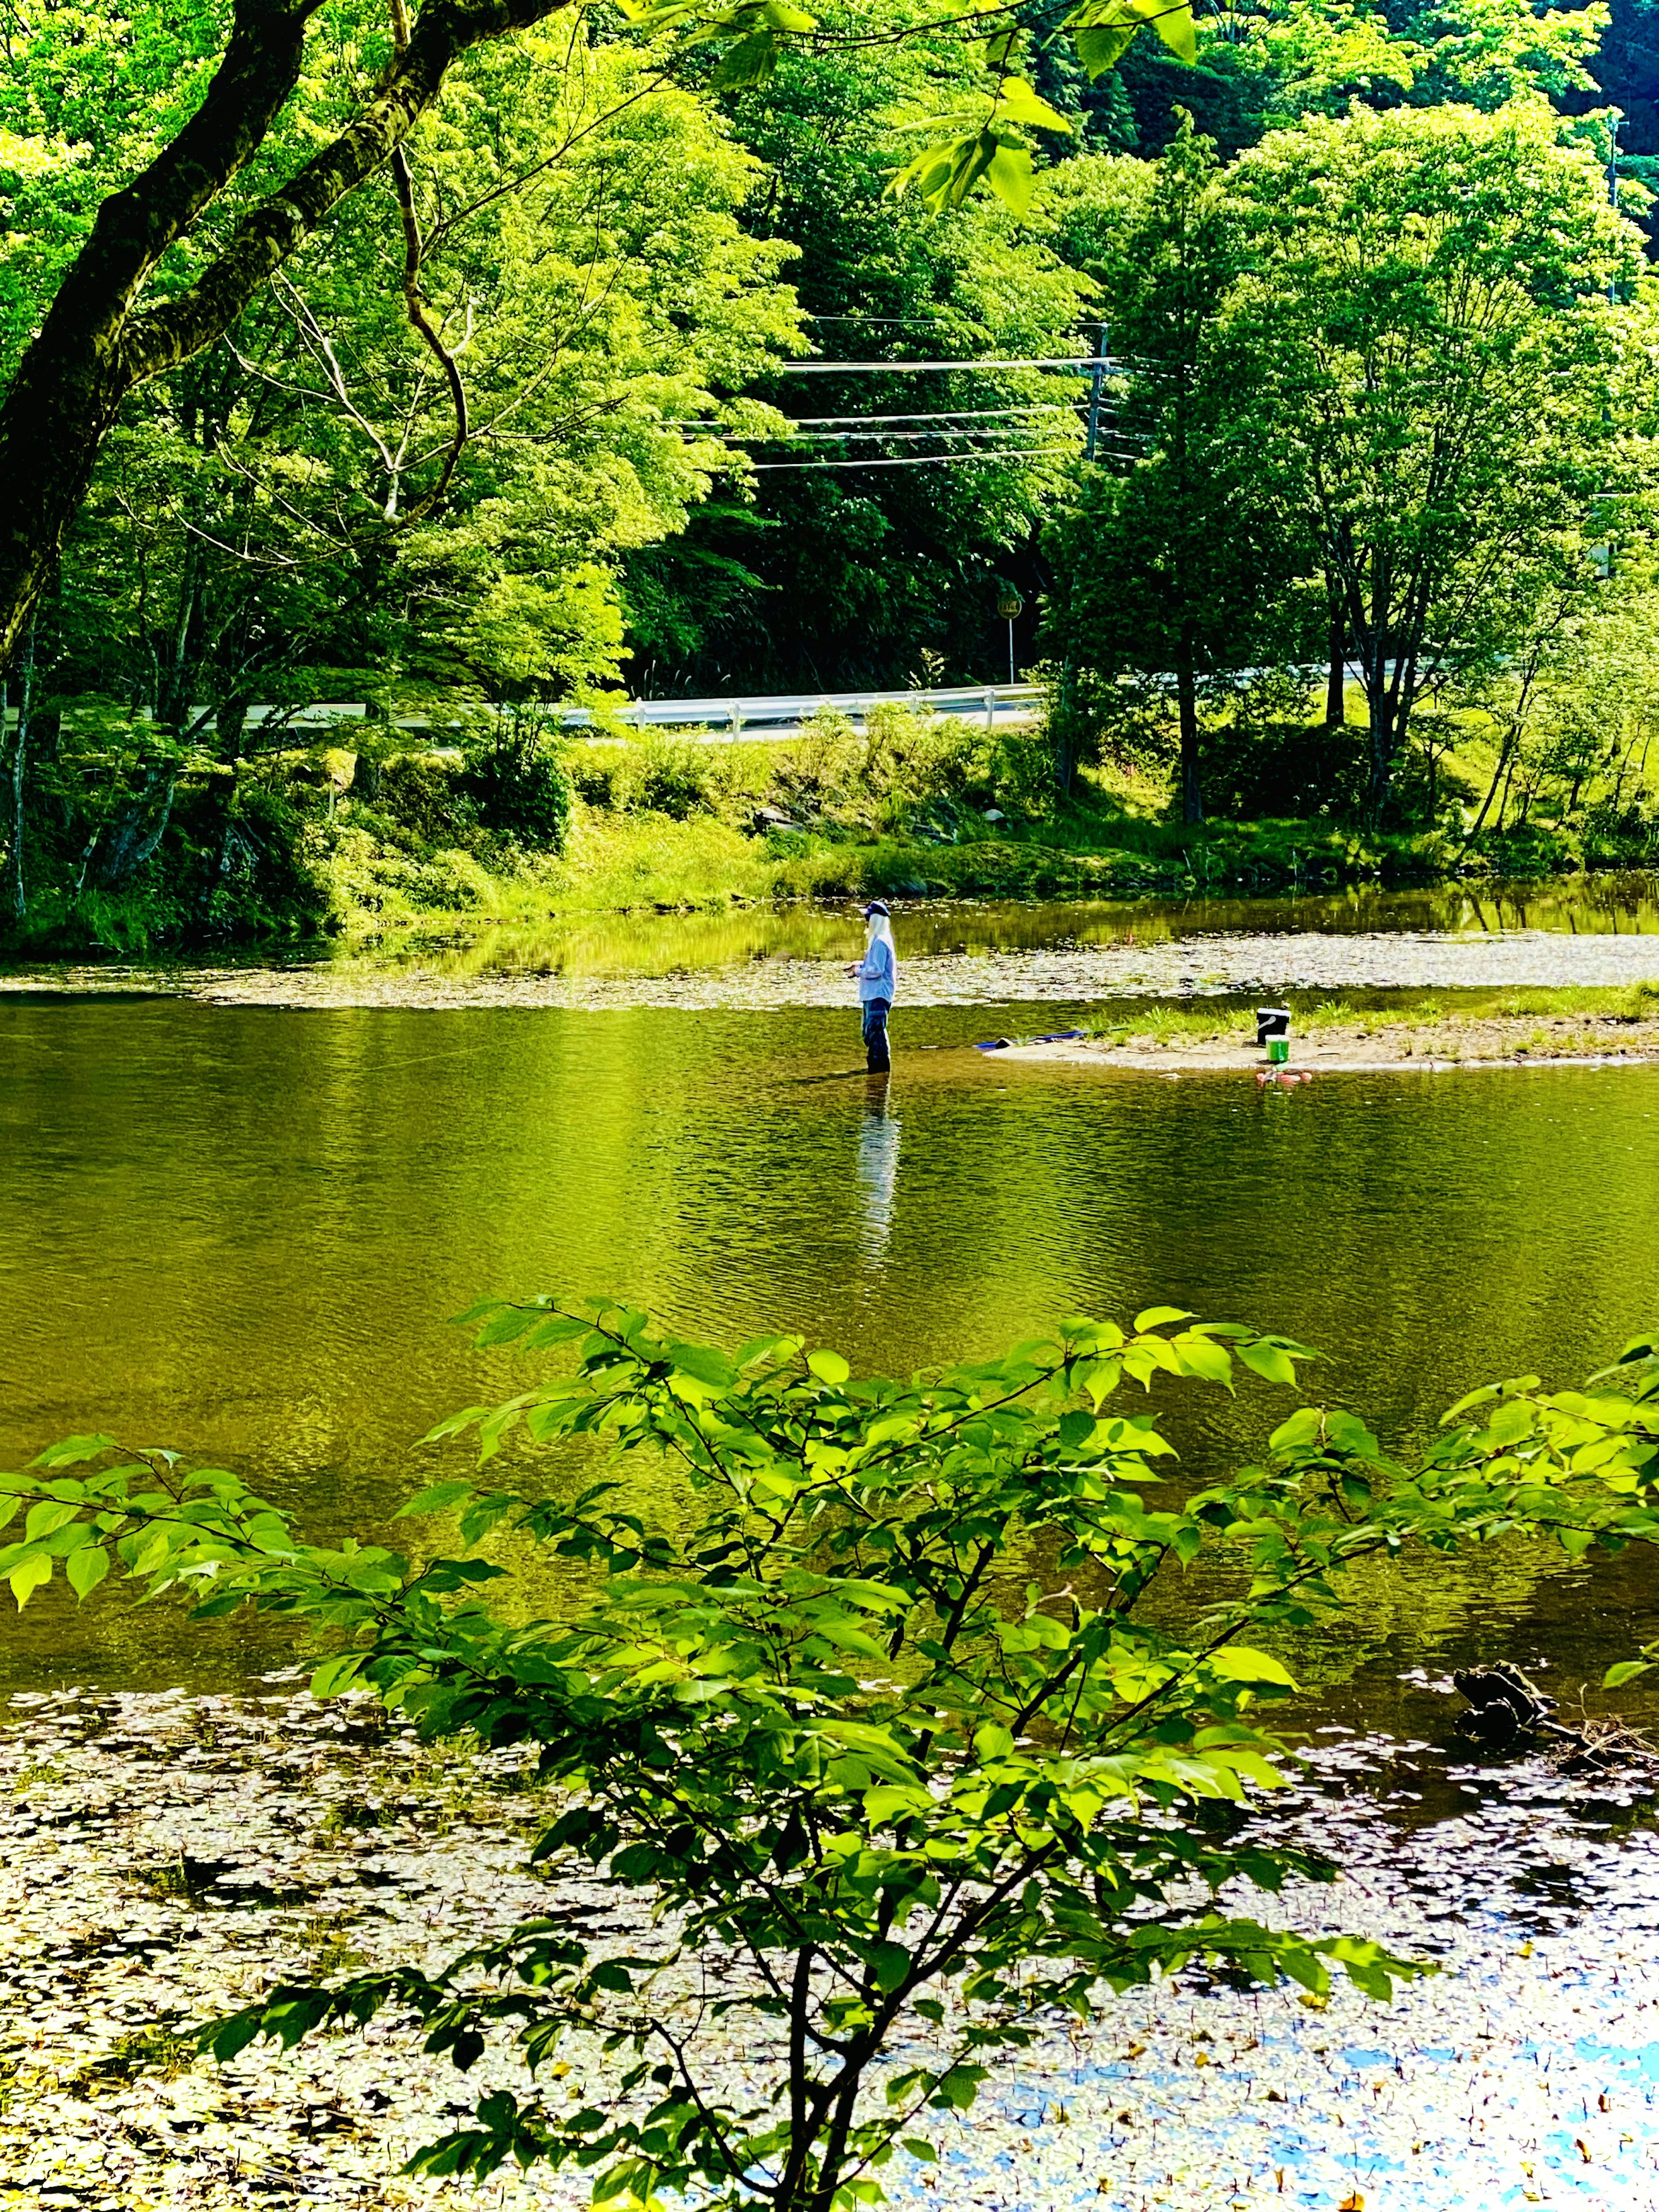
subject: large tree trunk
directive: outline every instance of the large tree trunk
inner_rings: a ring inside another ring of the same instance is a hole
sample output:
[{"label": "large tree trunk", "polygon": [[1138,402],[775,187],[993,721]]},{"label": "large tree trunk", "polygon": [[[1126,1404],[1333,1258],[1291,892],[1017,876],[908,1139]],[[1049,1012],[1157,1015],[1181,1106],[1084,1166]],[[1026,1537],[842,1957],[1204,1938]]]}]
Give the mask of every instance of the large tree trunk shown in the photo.
[{"label": "large tree trunk", "polygon": [[1181,757],[1182,822],[1189,825],[1205,820],[1199,754],[1199,732],[1196,704],[1194,624],[1191,621],[1182,623],[1176,646],[1176,678]]},{"label": "large tree trunk", "polygon": [[1385,683],[1375,688],[1369,700],[1370,765],[1364,816],[1369,827],[1379,828],[1391,793],[1392,773],[1397,746],[1395,702]]},{"label": "large tree trunk", "polygon": [[1333,590],[1328,628],[1327,697],[1324,720],[1328,731],[1340,731],[1346,724],[1346,626],[1340,595]]},{"label": "large tree trunk", "polygon": [[229,876],[237,846],[237,801],[240,766],[243,754],[248,700],[239,696],[221,710],[217,720],[221,756],[228,761],[231,776],[222,806],[216,856],[204,879],[200,908],[203,926],[211,925],[216,898]]},{"label": "large tree trunk", "polygon": [[[7,857],[3,884],[0,888],[0,921],[21,925],[27,915],[24,867],[24,800],[27,742],[31,713],[34,656],[34,625],[31,620],[24,641],[21,665],[16,722],[9,750],[9,788],[8,796]],[[5,733],[9,688],[0,679],[0,738]]]},{"label": "large tree trunk", "polygon": [[0,412],[0,670],[9,667],[70,524],[85,495],[101,443],[130,392],[200,352],[228,331],[272,275],[349,192],[382,166],[437,97],[450,64],[467,48],[546,18],[568,0],[428,0],[383,79],[365,89],[344,128],[283,187],[248,210],[220,253],[185,290],[144,307],[143,294],[160,260],[214,204],[258,151],[300,79],[307,24],[321,0],[234,0],[230,39],[199,110],[146,168],[100,206],[90,235],[65,274],[42,328],[26,352]]},{"label": "large tree trunk", "polygon": [[177,787],[178,763],[170,760],[149,769],[143,791],[123,808],[112,824],[104,848],[96,881],[106,889],[117,889],[155,856],[168,826]]}]

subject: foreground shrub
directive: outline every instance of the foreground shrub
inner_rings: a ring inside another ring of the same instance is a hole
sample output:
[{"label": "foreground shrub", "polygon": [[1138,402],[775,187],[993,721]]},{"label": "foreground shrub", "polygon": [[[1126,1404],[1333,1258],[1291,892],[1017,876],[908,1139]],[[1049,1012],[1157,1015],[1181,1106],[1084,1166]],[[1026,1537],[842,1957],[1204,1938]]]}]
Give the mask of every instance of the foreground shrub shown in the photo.
[{"label": "foreground shrub", "polygon": [[[605,2106],[485,2090],[469,2124],[416,2154],[416,2171],[486,2175],[510,2159],[599,2168],[595,2202],[649,2207],[670,2191],[710,2207],[833,2212],[880,2196],[873,2177],[900,2146],[930,2157],[927,2113],[973,2104],[988,2057],[1196,1956],[1258,1982],[1283,1975],[1322,1992],[1334,1966],[1378,1997],[1409,1965],[1340,1934],[1309,1941],[1217,1907],[1217,1892],[1334,1871],[1304,1852],[1243,1839],[1206,1811],[1278,1786],[1284,1749],[1259,1713],[1296,1687],[1280,1661],[1249,1640],[1339,1609],[1347,1568],[1526,1531],[1552,1531],[1569,1553],[1659,1538],[1659,1389],[1654,1340],[1628,1347],[1629,1395],[1540,1394],[1534,1377],[1475,1392],[1416,1465],[1395,1463],[1353,1414],[1299,1409],[1274,1431],[1261,1463],[1177,1500],[1159,1478],[1172,1451],[1150,1412],[1118,1409],[1127,1384],[1231,1388],[1242,1368],[1283,1387],[1304,1354],[1285,1340],[1153,1308],[1128,1328],[1074,1319],[1057,1339],[933,1378],[854,1380],[840,1356],[775,1334],[728,1354],[655,1333],[644,1313],[602,1302],[574,1311],[544,1299],[477,1309],[480,1344],[575,1349],[575,1370],[442,1424],[434,1441],[476,1432],[485,1466],[507,1442],[610,1441],[618,1459],[664,1458],[682,1485],[659,1530],[628,1508],[640,1485],[603,1479],[571,1500],[490,1477],[434,1484],[404,1512],[459,1515],[464,1551],[416,1562],[377,1546],[311,1547],[236,1478],[149,1452],[110,1464],[111,1438],[73,1438],[0,1486],[27,1510],[24,1537],[0,1554],[20,1605],[60,1567],[83,1598],[120,1562],[153,1593],[185,1592],[204,1621],[252,1606],[305,1620],[334,1647],[313,1679],[319,1696],[359,1686],[416,1717],[424,1736],[533,1745],[547,1808],[532,1859],[609,1883],[636,1908],[626,1952],[555,1914],[430,1972],[417,1966],[276,1988],[203,2037],[219,2055],[395,2010],[468,2069],[506,2027],[538,2070],[562,2051],[611,2055]],[[597,1570],[589,1600],[547,1621],[474,1547],[506,1530],[531,1590],[552,1584],[538,1550]],[[1218,1548],[1243,1595],[1187,1617],[1162,1585]],[[759,2088],[743,2092],[710,2040],[720,2026]]]}]

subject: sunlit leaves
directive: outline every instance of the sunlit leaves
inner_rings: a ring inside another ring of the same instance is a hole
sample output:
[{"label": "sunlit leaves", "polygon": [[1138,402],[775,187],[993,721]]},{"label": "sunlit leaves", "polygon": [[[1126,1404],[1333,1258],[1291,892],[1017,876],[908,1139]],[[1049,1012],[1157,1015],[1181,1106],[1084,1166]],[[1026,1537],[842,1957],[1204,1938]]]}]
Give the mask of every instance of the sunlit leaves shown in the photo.
[{"label": "sunlit leaves", "polygon": [[1196,61],[1196,32],[1189,0],[1084,0],[1064,18],[1065,27],[1073,33],[1080,62],[1091,77],[1097,77],[1115,64],[1142,27],[1150,27],[1177,58],[1188,64]]},{"label": "sunlit leaves", "polygon": [[[322,1988],[282,1988],[211,2033],[220,2054],[395,2009],[464,2069],[504,2026],[540,2065],[570,2027],[605,2037],[617,2069],[602,2111],[481,2096],[473,2118],[418,2155],[422,2172],[482,2174],[508,2160],[604,2167],[611,2181],[735,2208],[733,2177],[798,2147],[808,2180],[834,2191],[834,2154],[800,2113],[849,2065],[855,2081],[896,2042],[930,2055],[860,2106],[846,2155],[879,2162],[922,2108],[970,2106],[988,2053],[1198,1956],[1323,1997],[1336,1971],[1380,1998],[1409,1967],[1362,1941],[1292,1936],[1193,1904],[1243,1877],[1267,1890],[1330,1869],[1303,1852],[1200,1818],[1203,1806],[1243,1806],[1284,1786],[1290,1756],[1259,1715],[1297,1690],[1274,1640],[1341,1607],[1349,1570],[1419,1543],[1444,1549],[1520,1529],[1544,1530],[1572,1552],[1659,1536],[1659,1407],[1629,1396],[1540,1392],[1528,1378],[1473,1397],[1418,1459],[1397,1462],[1354,1413],[1304,1407],[1273,1429],[1266,1458],[1197,1492],[1174,1481],[1162,1407],[1172,1391],[1294,1377],[1303,1346],[1155,1306],[1127,1329],[1080,1316],[1000,1357],[906,1379],[854,1374],[842,1356],[775,1333],[728,1354],[663,1332],[637,1307],[544,1297],[474,1310],[480,1339],[556,1352],[558,1371],[433,1432],[441,1443],[473,1433],[495,1483],[433,1482],[406,1510],[459,1519],[464,1552],[415,1563],[374,1546],[310,1547],[229,1474],[185,1472],[168,1455],[5,1478],[27,1533],[0,1555],[21,1602],[64,1562],[82,1595],[120,1562],[157,1589],[188,1585],[207,1618],[244,1602],[294,1616],[318,1634],[317,1696],[366,1690],[407,1712],[427,1738],[531,1744],[550,1803],[532,1855],[555,1881],[562,1858],[662,1908],[658,1943],[619,1959],[562,1924],[533,1920],[435,1974],[410,1966]],[[702,1954],[723,2018],[751,2011],[765,2049],[794,2003],[805,2107],[773,2080],[752,2112],[714,2112],[661,2070],[654,1987]],[[596,1571],[552,1620],[526,1602],[486,1543],[508,1559],[545,1553]],[[1208,1550],[1243,1594],[1193,1616],[1164,1585]],[[616,1477],[547,1485],[528,1465],[538,1440],[615,1460]],[[679,1486],[663,1530],[632,1510],[640,1454],[673,1470]],[[1611,1671],[1613,1688],[1655,1663],[1648,1653]]]}]

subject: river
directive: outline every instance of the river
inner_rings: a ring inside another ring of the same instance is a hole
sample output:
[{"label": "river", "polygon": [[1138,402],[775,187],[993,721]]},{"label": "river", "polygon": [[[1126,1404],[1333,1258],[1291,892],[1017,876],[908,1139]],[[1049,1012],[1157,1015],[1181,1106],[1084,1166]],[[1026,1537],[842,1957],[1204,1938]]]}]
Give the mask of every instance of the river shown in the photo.
[{"label": "river", "polygon": [[[1404,1442],[1474,1382],[1524,1371],[1577,1382],[1659,1313],[1659,1068],[1339,1075],[1288,1096],[1231,1075],[1116,1082],[1088,1069],[1007,1065],[970,1047],[1000,1028],[1063,1026],[1081,1002],[986,999],[902,1009],[891,1085],[871,1089],[845,1012],[811,1005],[476,1004],[444,999],[445,977],[548,975],[549,962],[488,945],[429,949],[396,969],[415,1004],[203,1004],[172,977],[136,996],[15,992],[1,999],[0,1459],[91,1427],[237,1467],[331,1533],[374,1528],[435,1463],[415,1440],[445,1412],[518,1383],[506,1354],[480,1361],[447,1318],[482,1293],[625,1291],[688,1332],[732,1342],[770,1323],[799,1329],[876,1371],[986,1352],[1074,1310],[1121,1316],[1156,1300],[1285,1330],[1327,1355],[1313,1385]],[[901,918],[907,946],[1060,966],[1087,945],[1314,939],[1430,949],[1475,969],[1489,947],[1541,939],[1569,958],[1620,940],[1659,974],[1652,896],[1593,886],[1531,894],[1531,907],[1436,894],[1249,909],[960,909]],[[1520,1553],[1379,1583],[1364,1634],[1297,1655],[1339,1711],[1421,1726],[1399,1676],[1466,1656],[1540,1658],[1582,1681],[1656,1613],[1650,1570],[1629,1564],[1584,1568]],[[228,1683],[269,1656],[232,1628],[194,1637],[167,1610],[72,1607],[54,1589],[4,1630],[0,1682]],[[609,957],[584,939],[566,965],[620,991],[654,973],[719,991],[740,975],[731,931],[781,930],[790,960],[824,969],[848,921],[811,912],[708,928],[675,917],[609,929]],[[1176,1431],[1195,1472],[1253,1450],[1285,1404],[1255,1386],[1180,1413]]]},{"label": "river", "polygon": [[[1589,885],[1499,897],[1371,898],[1240,908],[957,908],[901,915],[906,983],[890,1085],[862,1074],[840,968],[857,932],[822,911],[599,922],[306,965],[0,976],[0,1466],[68,1431],[100,1427],[243,1470],[324,1533],[376,1529],[410,1488],[462,1464],[415,1441],[445,1411],[516,1387],[510,1355],[476,1356],[446,1318],[483,1291],[625,1290],[686,1332],[730,1340],[777,1322],[888,1371],[991,1350],[1077,1310],[1121,1315],[1155,1300],[1258,1321],[1322,1348],[1310,1383],[1405,1445],[1472,1382],[1529,1370],[1577,1381],[1659,1312],[1659,1066],[1333,1073],[1288,1093],[1220,1072],[1168,1080],[978,1053],[988,1036],[1064,1026],[1112,989],[1139,994],[1352,971],[1357,988],[1659,975],[1659,912],[1649,888]],[[971,2118],[943,2130],[943,2190],[901,2160],[888,2177],[896,2201],[1033,2212],[1387,2205],[1413,2212],[1542,2200],[1659,2212],[1658,1860],[1638,1774],[1583,1784],[1460,1747],[1437,1676],[1462,1662],[1516,1657],[1568,1695],[1659,1627],[1651,1555],[1587,1565],[1516,1544],[1370,1572],[1340,1631],[1304,1633],[1287,1653],[1310,1692],[1285,1715],[1311,1754],[1302,1785],[1255,1817],[1339,1853],[1351,1881],[1252,1905],[1294,1925],[1348,1928],[1453,1969],[1377,2008],[1176,1977],[994,2069]],[[16,1991],[0,2069],[27,2088],[0,2117],[0,2163],[24,2203],[236,2197],[247,2173],[273,2205],[380,2202],[382,2176],[456,2110],[453,2075],[398,2039],[353,2038],[181,2070],[132,2056],[143,2038],[222,2011],[329,1941],[373,1963],[544,1905],[522,1870],[514,1795],[468,1798],[465,1765],[432,1772],[430,1804],[391,1753],[384,1789],[339,1715],[260,1676],[287,1655],[269,1628],[187,1625],[110,1592],[77,1610],[58,1584],[3,1620],[0,1978]],[[1174,1404],[1188,1475],[1249,1454],[1288,1397],[1250,1383]],[[514,2207],[568,2212],[588,2191],[537,2171],[513,2187]]]}]

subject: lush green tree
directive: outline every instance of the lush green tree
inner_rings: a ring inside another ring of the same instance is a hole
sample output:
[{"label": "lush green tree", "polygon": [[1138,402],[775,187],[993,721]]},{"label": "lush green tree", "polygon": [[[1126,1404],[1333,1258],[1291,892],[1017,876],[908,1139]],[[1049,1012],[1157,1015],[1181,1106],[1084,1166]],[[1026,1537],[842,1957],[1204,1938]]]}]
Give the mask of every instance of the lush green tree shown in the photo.
[{"label": "lush green tree", "polygon": [[1659,678],[1654,671],[1652,643],[1659,622],[1650,548],[1639,543],[1621,548],[1613,574],[1571,575],[1540,611],[1544,618],[1504,666],[1486,672],[1462,697],[1486,713],[1496,734],[1491,775],[1467,826],[1469,842],[1484,831],[1525,830],[1537,808],[1560,825],[1581,823],[1587,805],[1609,829],[1650,802],[1650,763],[1659,733]]},{"label": "lush green tree", "polygon": [[[133,392],[213,346],[352,192],[388,167],[409,214],[409,144],[417,127],[438,109],[452,72],[492,46],[563,14],[567,0],[426,0],[411,19],[404,0],[392,0],[389,18],[365,0],[232,0],[191,17],[204,43],[224,41],[210,73],[184,71],[188,95],[138,167],[122,161],[120,182],[64,215],[39,263],[40,316],[12,315],[28,334],[0,405],[0,469],[10,492],[0,520],[0,666],[8,665],[86,492],[99,452]],[[981,179],[1017,208],[1030,198],[1032,131],[1059,121],[1018,70],[1018,25],[1000,9],[973,21],[974,39],[988,37],[983,76],[957,108],[941,117],[905,174],[933,204],[961,200]],[[828,34],[784,0],[752,0],[708,13],[672,1],[632,10],[647,39],[728,42],[722,72],[732,85],[763,79],[787,37],[903,39],[929,27],[884,14]],[[1148,20],[1164,40],[1189,51],[1192,22],[1186,2],[1148,14],[1138,0],[1079,0],[1067,21],[1088,69],[1109,69]],[[52,161],[60,142],[33,137],[37,50],[33,27],[20,21],[10,59],[15,92],[0,155],[19,178]],[[118,89],[135,116],[173,35],[153,9],[107,30],[122,63]],[[404,268],[410,319],[420,321],[419,289]],[[54,21],[51,62],[73,38]],[[659,67],[676,58],[655,46]]]},{"label": "lush green tree", "polygon": [[[728,460],[722,441],[685,426],[766,411],[719,399],[799,339],[784,243],[754,237],[738,220],[759,172],[696,96],[662,84],[629,46],[591,46],[574,17],[483,53],[428,123],[418,168],[355,196],[219,343],[139,392],[105,447],[39,627],[41,672],[76,714],[55,759],[40,763],[58,873],[114,890],[173,831],[167,860],[209,914],[237,846],[252,852],[238,763],[290,739],[285,711],[249,727],[249,708],[283,710],[334,697],[454,716],[467,698],[524,701],[586,695],[617,678],[624,643],[616,570],[624,551],[679,527]],[[201,870],[178,852],[177,779],[205,774],[221,798]],[[148,732],[135,781],[133,732]],[[401,258],[401,292],[380,279]]]},{"label": "lush green tree", "polygon": [[1199,21],[1194,67],[1170,67],[1158,52],[1143,45],[1126,56],[1120,72],[1083,93],[1086,131],[1098,113],[1108,128],[1115,127],[1107,100],[1128,106],[1134,151],[1155,155],[1173,137],[1183,110],[1229,159],[1308,113],[1340,115],[1352,105],[1383,109],[1456,104],[1487,109],[1536,92],[1575,106],[1595,97],[1590,61],[1608,17],[1605,5],[1534,8],[1526,0],[1446,0],[1446,4],[1413,4],[1413,0],[1243,0],[1208,11]]},{"label": "lush green tree", "polygon": [[1609,281],[1637,268],[1638,234],[1608,207],[1595,157],[1567,143],[1548,112],[1527,105],[1487,118],[1463,109],[1316,120],[1269,138],[1237,165],[1229,183],[1249,234],[1253,265],[1229,297],[1222,337],[1239,450],[1286,505],[1340,603],[1366,694],[1372,755],[1367,811],[1380,819],[1417,703],[1456,676],[1496,662],[1524,636],[1564,568],[1588,563],[1595,498],[1607,490],[1640,406],[1641,312],[1607,302]]},{"label": "lush green tree", "polygon": [[[916,681],[931,655],[946,681],[981,679],[993,672],[999,580],[1016,574],[1031,598],[1034,528],[1077,441],[1078,376],[965,369],[951,374],[779,376],[755,390],[805,427],[792,444],[756,445],[752,504],[721,498],[690,532],[631,562],[630,612],[641,690],[835,690]],[[770,179],[750,217],[798,250],[789,272],[806,314],[815,357],[852,361],[1050,358],[1076,352],[1091,287],[1000,202],[980,199],[940,211],[883,189],[893,162],[892,114],[925,107],[950,58],[904,46],[845,54],[789,54],[766,84],[733,102],[733,122]]]},{"label": "lush green tree", "polygon": [[[1203,678],[1281,653],[1285,641],[1271,627],[1286,597],[1279,519],[1236,436],[1229,363],[1218,364],[1214,341],[1218,318],[1242,267],[1243,239],[1212,148],[1185,121],[1155,166],[1103,160],[1070,163],[1056,173],[1043,206],[1066,251],[1095,273],[1112,308],[1109,349],[1114,362],[1097,465],[1085,468],[1073,498],[1047,538],[1056,579],[1047,623],[1053,650],[1089,674],[1092,696],[1106,701],[1126,674],[1173,683],[1182,820],[1203,819],[1198,692]],[[1078,718],[1076,696],[1061,702],[1061,718]]]},{"label": "lush green tree", "polygon": [[[823,2212],[880,2197],[876,2177],[901,2146],[931,2158],[927,2112],[972,2105],[989,2055],[1194,1956],[1322,1991],[1334,1964],[1378,1996],[1405,1966],[1364,1940],[1285,1935],[1215,1902],[1225,1885],[1334,1870],[1204,1816],[1279,1784],[1284,1749],[1260,1711],[1296,1686],[1260,1638],[1336,1613],[1376,1563],[1542,1532],[1573,1555],[1659,1540],[1659,1340],[1627,1346],[1616,1388],[1544,1394],[1533,1376],[1474,1392],[1413,1462],[1393,1460],[1355,1415],[1303,1408],[1278,1426],[1260,1463],[1181,1497],[1158,1478],[1171,1450],[1154,1415],[1116,1410],[1125,1384],[1294,1381],[1297,1346],[1159,1308],[1129,1328],[1074,1319],[1057,1340],[932,1378],[852,1380],[845,1360],[788,1335],[758,1338],[732,1356],[657,1334],[637,1310],[538,1302],[478,1309],[483,1343],[577,1346],[576,1370],[441,1425],[438,1437],[477,1430],[486,1463],[508,1438],[601,1440],[668,1462],[684,1488],[665,1529],[647,1528],[610,1480],[567,1502],[510,1482],[441,1481],[404,1510],[459,1512],[465,1553],[413,1561],[376,1545],[309,1546],[235,1478],[150,1452],[110,1465],[111,1438],[73,1438],[0,1486],[27,1521],[0,1563],[20,1606],[60,1571],[84,1598],[120,1563],[154,1593],[185,1591],[208,1620],[250,1604],[308,1623],[336,1647],[313,1677],[319,1695],[364,1687],[416,1719],[425,1736],[534,1745],[548,1811],[533,1861],[605,1881],[652,1911],[618,1949],[544,1917],[432,1974],[417,1966],[269,1990],[204,2039],[220,2055],[399,2009],[465,2068],[507,2027],[534,2068],[580,2069],[576,2100],[485,2090],[471,2124],[416,2154],[417,2171],[485,2175],[511,2159],[596,2168],[595,2202],[653,2204],[667,2191],[707,2205]],[[587,1604],[555,1621],[496,1591],[508,1571],[472,1549],[494,1530],[598,1570]],[[1239,1594],[1194,1620],[1147,1595],[1215,1550],[1237,1563]],[[734,2035],[770,2094],[735,2095],[718,2057]],[[684,2003],[685,1970],[702,1968],[702,1997]],[[1609,1684],[1646,1671],[1641,1657],[1613,1667]]]}]

